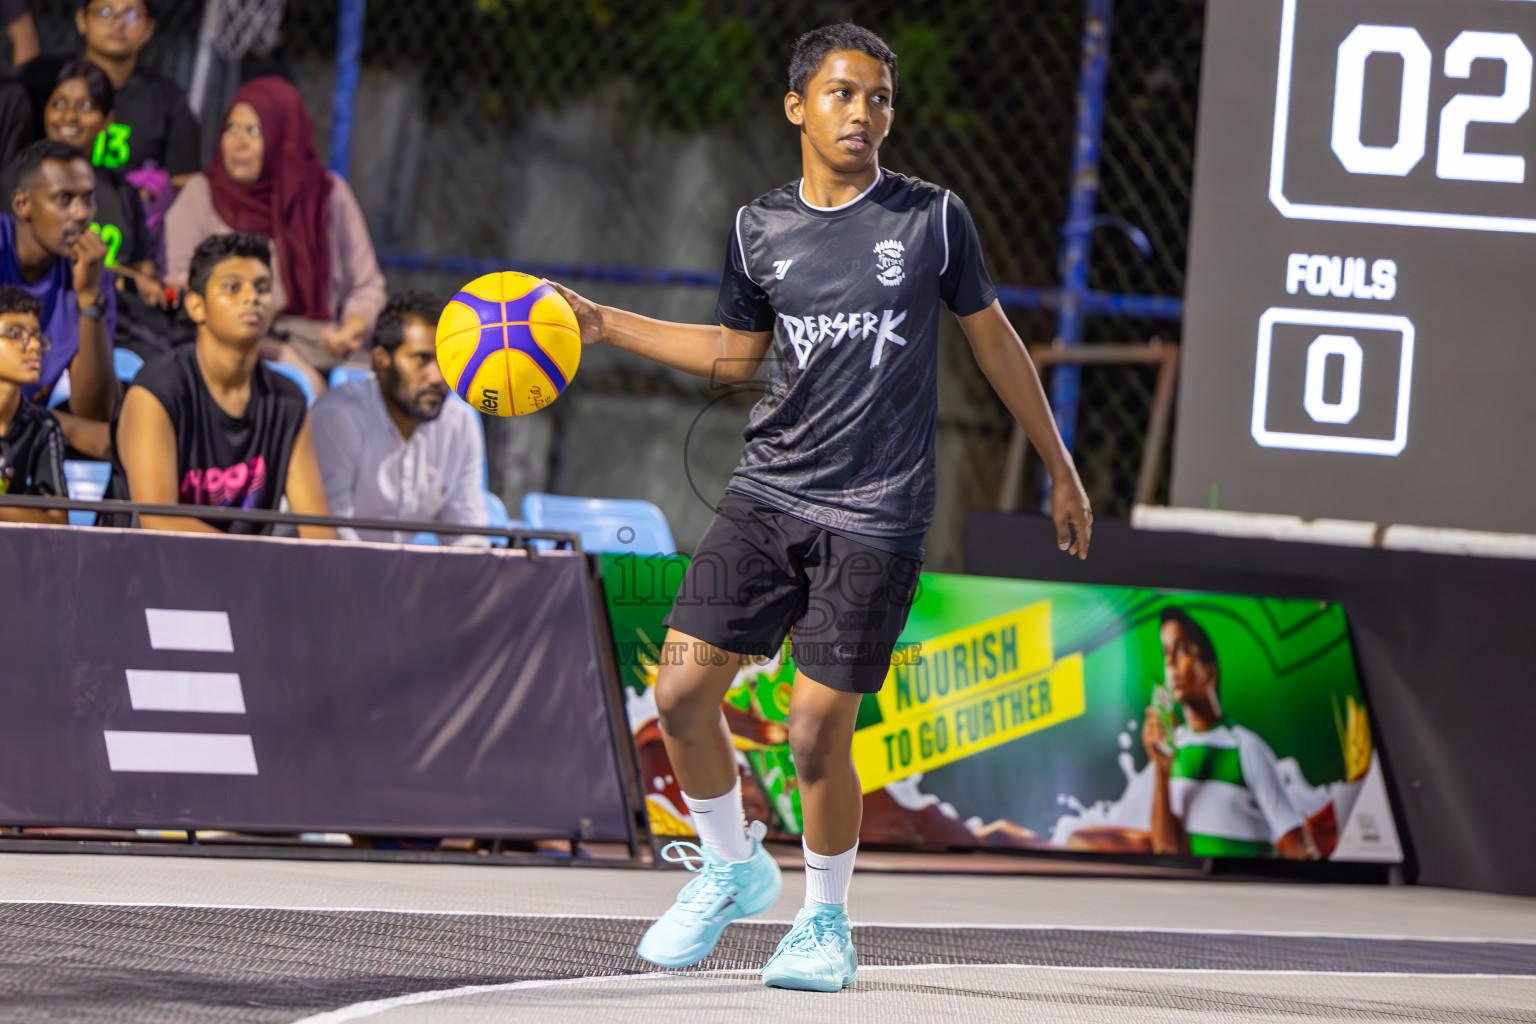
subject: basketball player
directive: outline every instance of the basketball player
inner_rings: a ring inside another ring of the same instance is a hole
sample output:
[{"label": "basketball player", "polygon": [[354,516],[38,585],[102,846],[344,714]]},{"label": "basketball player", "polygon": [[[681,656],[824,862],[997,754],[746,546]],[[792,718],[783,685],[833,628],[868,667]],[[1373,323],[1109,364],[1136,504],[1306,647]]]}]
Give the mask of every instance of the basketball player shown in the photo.
[{"label": "basketball player", "polygon": [[719,708],[742,656],[770,655],[791,633],[796,671],[788,730],[803,804],[807,902],[762,972],[766,985],[834,992],[852,983],[857,965],[845,906],[859,830],[863,795],[849,754],[862,694],[880,689],[912,602],[934,505],[938,319],[941,302],[957,315],[984,373],[1046,460],[1054,483],[1050,500],[1060,548],[1085,557],[1092,519],[1089,503],[1055,426],[1034,366],[995,298],[970,214],[958,197],[933,184],[881,169],[877,151],[892,126],[897,58],[877,35],[849,23],[814,30],[797,40],[790,65],[785,114],[799,130],[804,176],[740,209],[730,235],[715,327],[665,323],[593,303],[561,287],[577,316],[584,343],[605,342],[673,368],[727,382],[747,381],[767,358],[767,390],[751,414],[744,453],[667,619],[667,642],[696,653],[661,668],[655,692],[664,741],[703,849],[676,843],[666,852],[699,873],[638,945],[641,957],[664,967],[684,967],[708,956],[728,922],[769,909],[781,891],[778,868],[761,846],[762,825],[746,826],[733,748]]}]

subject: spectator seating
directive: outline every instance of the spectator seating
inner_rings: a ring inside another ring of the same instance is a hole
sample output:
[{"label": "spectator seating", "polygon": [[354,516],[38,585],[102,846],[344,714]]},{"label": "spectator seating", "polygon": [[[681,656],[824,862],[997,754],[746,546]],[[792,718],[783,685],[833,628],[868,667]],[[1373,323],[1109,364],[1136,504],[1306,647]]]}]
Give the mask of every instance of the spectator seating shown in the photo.
[{"label": "spectator seating", "polygon": [[[505,505],[499,497],[487,489],[483,494],[490,527],[509,528],[525,525],[511,520]],[[435,533],[419,532],[407,543],[421,545],[436,545],[442,542]],[[508,543],[507,538],[493,536],[490,540],[492,546],[505,547]]]},{"label": "spectator seating", "polygon": [[665,515],[656,504],[636,499],[609,499],[562,496],[535,492],[525,495],[522,504],[523,518],[531,528],[569,531],[579,533],[583,550],[591,552],[632,553],[643,555],[675,553],[676,547]]},{"label": "spectator seating", "polygon": [[331,370],[328,380],[329,387],[334,389],[357,380],[369,379],[372,375],[372,371],[362,367],[347,365],[338,365]]},{"label": "spectator seating", "polygon": [[[66,485],[69,498],[84,501],[98,501],[103,499],[111,474],[111,464],[107,462],[82,460],[65,460],[63,464]],[[91,511],[68,511],[68,521],[70,526],[93,526],[97,515]]]},{"label": "spectator seating", "polygon": [[124,348],[114,348],[113,356],[115,375],[120,382],[129,383],[134,379],[145,364],[144,359],[135,352]]},{"label": "spectator seating", "polygon": [[272,371],[290,380],[298,386],[304,394],[307,405],[313,405],[317,397],[314,386],[303,371],[294,366],[273,360],[265,360],[265,365]]},{"label": "spectator seating", "polygon": [[[114,348],[113,356],[115,374],[120,383],[129,383],[135,378],[144,365],[143,358],[129,349]],[[55,408],[67,402],[71,393],[69,373],[66,369],[57,382],[49,397],[48,408]]]},{"label": "spectator seating", "polygon": [[[508,528],[519,525],[513,522],[503,501],[493,492],[486,490],[484,494],[488,518],[488,525],[493,527]],[[493,546],[505,546],[509,543],[506,538],[493,537],[489,539]]]}]

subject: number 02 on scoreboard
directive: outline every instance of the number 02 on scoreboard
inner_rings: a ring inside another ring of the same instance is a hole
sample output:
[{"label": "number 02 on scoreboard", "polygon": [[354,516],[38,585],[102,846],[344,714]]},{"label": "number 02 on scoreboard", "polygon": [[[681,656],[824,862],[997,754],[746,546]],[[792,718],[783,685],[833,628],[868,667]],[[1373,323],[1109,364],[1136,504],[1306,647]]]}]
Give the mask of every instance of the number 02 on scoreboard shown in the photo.
[{"label": "number 02 on scoreboard", "polygon": [[1536,234],[1536,122],[1531,117],[1536,3],[1502,0],[1285,0],[1279,53],[1269,189],[1271,202],[1289,219]]}]

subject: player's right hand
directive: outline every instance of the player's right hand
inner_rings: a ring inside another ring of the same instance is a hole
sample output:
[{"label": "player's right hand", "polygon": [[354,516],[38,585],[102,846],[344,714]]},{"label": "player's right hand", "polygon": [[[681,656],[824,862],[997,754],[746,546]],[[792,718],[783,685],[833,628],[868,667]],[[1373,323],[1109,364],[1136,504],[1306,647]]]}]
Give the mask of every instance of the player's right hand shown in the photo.
[{"label": "player's right hand", "polygon": [[1166,772],[1172,760],[1171,747],[1168,742],[1166,726],[1163,717],[1156,706],[1149,706],[1146,710],[1141,732],[1144,749],[1149,759]]},{"label": "player's right hand", "polygon": [[73,266],[73,280],[76,292],[82,296],[94,296],[100,284],[109,250],[107,244],[96,231],[85,230],[71,248],[70,255]]},{"label": "player's right hand", "polygon": [[1087,556],[1093,519],[1091,505],[1081,482],[1074,469],[1069,473],[1063,473],[1060,479],[1053,479],[1050,500],[1051,513],[1056,529],[1059,549],[1084,560]]},{"label": "player's right hand", "polygon": [[603,320],[601,307],[559,283],[543,279],[567,301],[576,317],[583,345],[595,344],[603,340]]}]

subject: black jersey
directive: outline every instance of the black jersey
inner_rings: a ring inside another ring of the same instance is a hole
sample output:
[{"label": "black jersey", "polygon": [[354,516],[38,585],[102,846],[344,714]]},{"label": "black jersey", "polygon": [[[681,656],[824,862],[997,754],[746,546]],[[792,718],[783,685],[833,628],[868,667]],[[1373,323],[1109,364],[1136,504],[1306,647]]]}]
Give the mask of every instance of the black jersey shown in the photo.
[{"label": "black jersey", "polygon": [[[196,345],[182,345],[148,363],[133,381],[133,386],[144,388],[157,399],[167,413],[176,434],[179,504],[277,510],[284,494],[288,469],[298,435],[307,417],[306,398],[297,386],[258,361],[253,371],[248,406],[242,417],[231,417],[217,403],[209,391],[197,364]],[[222,520],[205,521],[222,530],[238,534],[271,532],[268,525]],[[126,473],[114,452],[114,490],[126,494]]]},{"label": "black jersey", "polygon": [[[96,164],[129,172],[152,160],[173,177],[201,170],[199,123],[190,110],[185,92],[170,78],[139,64],[122,87],[115,91],[112,121],[103,131],[92,159]],[[18,77],[27,86],[35,113],[35,137],[44,138],[42,116],[64,64],[71,58],[71,54],[47,54],[38,56],[17,70]]]},{"label": "black jersey", "polygon": [[67,490],[63,468],[64,442],[62,432],[54,416],[43,408],[23,399],[6,433],[0,437],[0,493],[67,497]]},{"label": "black jersey", "polygon": [[737,212],[717,309],[720,324],[741,331],[774,331],[774,343],[764,363],[765,393],[754,408],[744,434],[747,448],[727,488],[879,549],[920,556],[934,508],[938,321],[941,301],[959,316],[975,314],[995,301],[972,219],[958,196],[924,181],[883,170],[869,190],[847,204],[826,210],[805,203],[797,181],[767,194]]}]

